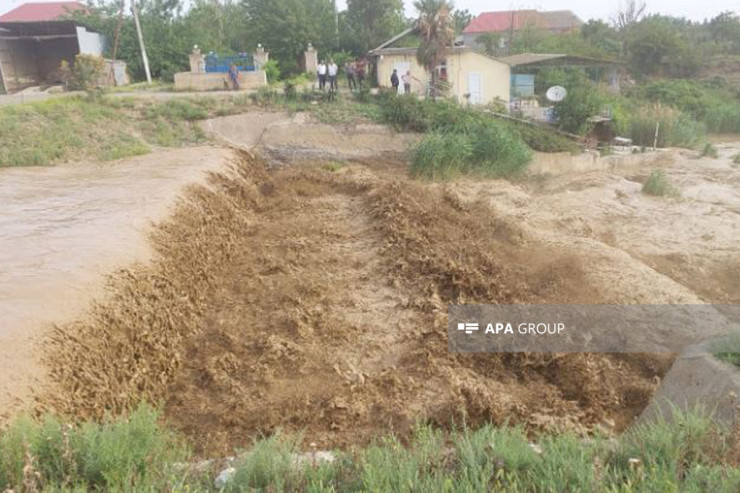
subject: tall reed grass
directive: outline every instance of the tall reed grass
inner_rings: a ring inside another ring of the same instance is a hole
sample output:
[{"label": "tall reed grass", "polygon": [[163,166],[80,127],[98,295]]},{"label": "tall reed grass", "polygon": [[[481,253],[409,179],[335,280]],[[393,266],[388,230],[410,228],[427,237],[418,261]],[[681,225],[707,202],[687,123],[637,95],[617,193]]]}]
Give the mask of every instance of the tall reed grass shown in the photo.
[{"label": "tall reed grass", "polygon": [[651,104],[641,107],[630,116],[630,131],[633,142],[637,145],[651,147],[656,143],[656,125],[657,127],[657,147],[663,147],[675,146],[680,147],[694,147],[706,138],[706,125],[693,120],[690,116],[671,107],[658,104]]}]

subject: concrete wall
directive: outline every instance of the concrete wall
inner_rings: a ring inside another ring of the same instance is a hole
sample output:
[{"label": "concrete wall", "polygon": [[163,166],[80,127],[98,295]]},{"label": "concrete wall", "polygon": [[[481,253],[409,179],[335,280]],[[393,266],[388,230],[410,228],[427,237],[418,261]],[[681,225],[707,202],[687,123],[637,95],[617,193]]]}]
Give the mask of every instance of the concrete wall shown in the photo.
[{"label": "concrete wall", "polygon": [[[465,96],[470,93],[469,76],[472,73],[480,74],[482,91],[481,104],[488,104],[497,98],[508,103],[510,95],[510,67],[506,64],[472,51],[462,51],[447,55],[447,68],[448,80],[452,85],[451,95],[456,98],[459,102],[464,103],[468,100]],[[420,81],[412,81],[412,93],[423,94],[430,76],[423,67],[418,64],[415,54],[387,54],[377,58],[378,64],[378,82],[381,87],[391,87],[390,78],[394,67],[399,63],[406,62],[410,64],[411,74]]]},{"label": "concrete wall", "polygon": [[[200,73],[183,72],[175,74],[175,90],[207,91],[212,90],[223,90],[229,88],[228,82],[228,74],[224,73]],[[240,87],[242,90],[253,89],[266,85],[267,81],[265,72],[260,70],[252,72],[239,72]]]},{"label": "concrete wall", "polygon": [[87,31],[84,27],[78,26],[76,28],[79,47],[79,53],[83,54],[99,56],[103,56],[104,50],[105,50],[106,40],[105,36],[98,33]]}]

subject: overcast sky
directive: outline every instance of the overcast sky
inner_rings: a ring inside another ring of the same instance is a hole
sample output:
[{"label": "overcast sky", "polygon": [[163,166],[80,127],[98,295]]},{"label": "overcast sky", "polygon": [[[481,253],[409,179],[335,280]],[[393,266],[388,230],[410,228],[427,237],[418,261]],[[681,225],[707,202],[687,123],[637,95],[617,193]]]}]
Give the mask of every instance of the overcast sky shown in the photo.
[{"label": "overcast sky", "polygon": [[[573,11],[584,20],[595,18],[608,20],[618,8],[619,0],[608,1],[598,0],[530,0],[520,1],[505,0],[501,2],[496,2],[489,0],[455,0],[456,8],[467,9],[474,15],[484,11],[532,8],[542,10],[552,10],[569,9]],[[668,14],[676,16],[681,16],[700,21],[714,16],[723,11],[730,10],[740,13],[740,0],[647,0],[648,12]],[[0,0],[0,14],[26,2],[24,0]],[[404,0],[406,8],[407,15],[411,16],[415,14],[412,4],[413,0]],[[344,8],[347,0],[338,0],[340,8]]]}]

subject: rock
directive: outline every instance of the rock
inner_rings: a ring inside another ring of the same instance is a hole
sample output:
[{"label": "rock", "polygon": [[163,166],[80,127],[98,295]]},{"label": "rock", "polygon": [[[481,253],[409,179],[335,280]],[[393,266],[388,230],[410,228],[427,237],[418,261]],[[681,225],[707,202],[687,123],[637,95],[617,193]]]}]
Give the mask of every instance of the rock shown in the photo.
[{"label": "rock", "polygon": [[214,482],[216,489],[220,489],[224,488],[236,471],[235,467],[230,467],[221,471],[216,478]]}]

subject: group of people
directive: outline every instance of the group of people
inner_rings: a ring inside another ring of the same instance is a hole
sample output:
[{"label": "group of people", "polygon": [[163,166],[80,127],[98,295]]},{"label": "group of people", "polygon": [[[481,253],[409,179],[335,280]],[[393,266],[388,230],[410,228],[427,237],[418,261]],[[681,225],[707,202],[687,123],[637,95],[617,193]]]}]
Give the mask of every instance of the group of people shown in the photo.
[{"label": "group of people", "polygon": [[348,86],[351,91],[364,87],[367,66],[365,61],[361,59],[357,59],[357,60],[347,63],[345,67],[345,71],[347,76]]},{"label": "group of people", "polygon": [[338,88],[337,77],[338,71],[338,67],[334,61],[330,59],[328,63],[323,60],[317,65],[317,72],[320,90],[325,90],[328,81],[330,91],[336,91]]},{"label": "group of people", "polygon": [[390,78],[391,85],[395,91],[400,93],[400,83],[403,82],[404,88],[403,94],[410,94],[412,87],[412,81],[421,82],[416,77],[412,76],[410,71],[408,71],[403,75],[399,78],[397,69],[394,69]]},{"label": "group of people", "polygon": [[[320,61],[317,67],[317,72],[319,87],[320,90],[325,90],[328,82],[330,92],[338,90],[338,67],[332,59],[328,59],[328,63],[324,60]],[[351,91],[364,87],[367,66],[365,60],[359,59],[348,63],[344,67],[348,82],[348,86]]]}]

